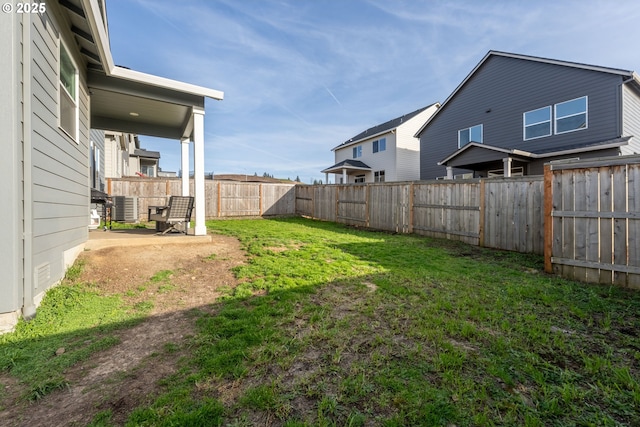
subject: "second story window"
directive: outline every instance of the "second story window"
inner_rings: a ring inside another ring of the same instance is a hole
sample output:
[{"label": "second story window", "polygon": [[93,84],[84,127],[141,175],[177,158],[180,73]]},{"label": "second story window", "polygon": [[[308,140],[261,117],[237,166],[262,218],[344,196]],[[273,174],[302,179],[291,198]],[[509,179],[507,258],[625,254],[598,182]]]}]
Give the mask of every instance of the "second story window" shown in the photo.
[{"label": "second story window", "polygon": [[461,148],[471,142],[483,143],[483,126],[484,125],[480,124],[469,128],[458,130],[458,148]]},{"label": "second story window", "polygon": [[381,138],[381,139],[373,141],[373,153],[381,152],[386,150],[386,138]]},{"label": "second story window", "polygon": [[358,147],[353,147],[353,158],[358,158],[362,156],[362,146],[356,146]]},{"label": "second story window", "polygon": [[557,134],[575,131],[587,128],[587,96],[556,104],[555,107],[555,133]]},{"label": "second story window", "polygon": [[524,113],[523,121],[524,123],[524,140],[528,140],[547,136],[551,135],[551,106],[545,107]]}]

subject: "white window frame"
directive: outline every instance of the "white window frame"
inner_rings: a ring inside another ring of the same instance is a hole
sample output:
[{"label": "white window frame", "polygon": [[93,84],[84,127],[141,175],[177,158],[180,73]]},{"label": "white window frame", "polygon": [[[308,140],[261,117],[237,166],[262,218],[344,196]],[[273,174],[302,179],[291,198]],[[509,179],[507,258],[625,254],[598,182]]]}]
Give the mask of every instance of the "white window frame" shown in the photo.
[{"label": "white window frame", "polygon": [[[562,134],[589,129],[588,128],[588,95],[580,97],[561,102],[554,105],[554,131],[555,135]],[[557,109],[558,105],[560,105],[578,100],[585,98],[585,108],[584,112],[558,117],[557,113]],[[585,127],[558,132],[557,127],[558,121],[567,118],[576,116],[585,114]]]},{"label": "white window frame", "polygon": [[374,182],[385,182],[385,178],[386,174],[385,175],[385,170],[381,170],[379,171],[375,171],[374,174]]},{"label": "white window frame", "polygon": [[[478,124],[473,126],[472,126],[458,130],[458,148],[462,148],[465,145],[472,142],[481,143],[482,145],[484,137],[483,132],[483,124]],[[479,126],[480,130],[481,141],[472,141],[471,138],[471,129],[475,128]],[[461,145],[461,133],[465,131],[469,131],[469,141],[463,145]]]},{"label": "white window frame", "polygon": [[[547,137],[552,135],[554,130],[553,127],[553,111],[550,105],[528,111],[523,113],[523,140],[526,141]],[[538,125],[544,123],[549,122],[549,132],[547,135],[543,135],[527,138],[526,133],[527,128]],[[545,120],[529,124],[526,124],[526,115],[529,113],[533,113],[544,109],[548,109],[549,113],[549,120]]]},{"label": "white window frame", "polygon": [[365,183],[366,181],[366,175],[364,174],[360,175],[356,175],[354,181],[356,183]]},{"label": "white window frame", "polygon": [[[58,127],[75,142],[79,145],[79,117],[80,113],[79,108],[79,69],[67,45],[62,38],[59,38],[58,55],[57,80],[58,96]],[[74,68],[75,72],[74,85],[75,99],[67,90],[62,83],[61,69],[62,57],[62,49],[64,49]],[[75,111],[74,129],[72,129],[73,133],[63,127],[62,120],[62,97],[65,96],[71,101]]]}]

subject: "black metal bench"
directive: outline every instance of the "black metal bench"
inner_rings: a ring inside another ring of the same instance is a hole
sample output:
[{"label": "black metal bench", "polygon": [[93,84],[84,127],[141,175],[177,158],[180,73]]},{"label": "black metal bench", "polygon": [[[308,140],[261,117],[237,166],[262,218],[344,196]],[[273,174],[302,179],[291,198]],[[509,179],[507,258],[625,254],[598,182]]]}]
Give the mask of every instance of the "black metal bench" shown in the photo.
[{"label": "black metal bench", "polygon": [[[171,196],[169,202],[168,206],[150,206],[148,216],[149,221],[156,221],[156,230],[160,231],[165,234],[171,231],[178,231],[186,234],[193,208],[194,198],[189,196]],[[181,224],[183,226],[178,228]],[[153,210],[156,212],[151,212]]]}]

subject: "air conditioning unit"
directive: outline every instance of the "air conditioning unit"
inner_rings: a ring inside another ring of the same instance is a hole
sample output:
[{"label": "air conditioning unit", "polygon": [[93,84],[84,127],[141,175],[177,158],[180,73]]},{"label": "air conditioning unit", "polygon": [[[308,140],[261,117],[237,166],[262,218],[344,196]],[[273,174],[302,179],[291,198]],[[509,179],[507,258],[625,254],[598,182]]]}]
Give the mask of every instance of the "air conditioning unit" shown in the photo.
[{"label": "air conditioning unit", "polygon": [[138,222],[138,198],[136,197],[117,196],[113,197],[113,203],[114,203],[112,220],[119,222],[132,223]]}]

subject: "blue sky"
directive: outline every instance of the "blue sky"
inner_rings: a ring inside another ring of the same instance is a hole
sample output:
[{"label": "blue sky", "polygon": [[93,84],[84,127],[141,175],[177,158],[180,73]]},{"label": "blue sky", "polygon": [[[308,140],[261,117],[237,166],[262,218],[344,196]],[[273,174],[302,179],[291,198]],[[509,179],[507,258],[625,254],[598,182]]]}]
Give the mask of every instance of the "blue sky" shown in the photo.
[{"label": "blue sky", "polygon": [[[295,0],[107,0],[112,53],[115,63],[132,69],[224,91],[225,101],[207,100],[205,122],[205,168],[206,172],[251,174],[267,172],[279,178],[299,178],[304,182],[326,178],[319,171],[335,163],[332,148],[363,130],[435,102],[442,102],[490,49],[640,71],[640,6],[635,1],[558,1]],[[161,152],[161,168],[178,171],[180,159],[179,142],[141,136],[142,147]]]}]

